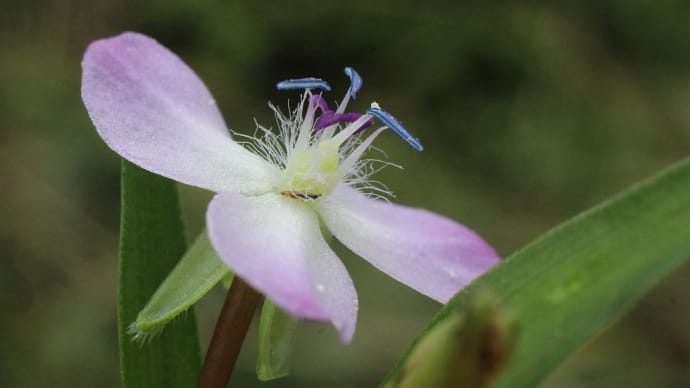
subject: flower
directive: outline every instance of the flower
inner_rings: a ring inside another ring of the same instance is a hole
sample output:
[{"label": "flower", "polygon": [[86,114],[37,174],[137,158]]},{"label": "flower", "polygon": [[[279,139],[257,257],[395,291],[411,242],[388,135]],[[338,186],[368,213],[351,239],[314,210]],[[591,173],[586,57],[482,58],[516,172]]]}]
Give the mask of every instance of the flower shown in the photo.
[{"label": "flower", "polygon": [[[353,69],[345,68],[352,85],[337,110],[332,111],[320,94],[313,94],[312,90],[328,91],[331,87],[322,80],[311,78],[284,81],[277,85],[279,89],[306,88],[300,104],[292,114],[284,116],[275,108],[280,130],[277,135],[259,125],[259,135],[246,148],[233,139],[209,91],[195,73],[174,54],[151,38],[137,33],[128,33],[94,42],[88,47],[83,60],[82,97],[96,129],[107,145],[124,158],[145,169],[180,182],[218,192],[209,204],[206,221],[210,240],[220,258],[241,278],[291,315],[307,319],[331,321],[345,343],[351,339],[355,328],[358,306],[357,294],[347,271],[324,238],[325,229],[352,251],[395,279],[444,304],[462,287],[497,263],[499,259],[493,249],[471,230],[445,217],[423,210],[394,204],[368,196],[361,191],[386,190],[370,178],[378,161],[361,158],[376,137],[388,127],[419,151],[422,145],[392,116],[375,104],[364,114],[344,111],[349,99],[356,96],[363,81]],[[386,125],[361,139],[362,135],[375,118]]]}]

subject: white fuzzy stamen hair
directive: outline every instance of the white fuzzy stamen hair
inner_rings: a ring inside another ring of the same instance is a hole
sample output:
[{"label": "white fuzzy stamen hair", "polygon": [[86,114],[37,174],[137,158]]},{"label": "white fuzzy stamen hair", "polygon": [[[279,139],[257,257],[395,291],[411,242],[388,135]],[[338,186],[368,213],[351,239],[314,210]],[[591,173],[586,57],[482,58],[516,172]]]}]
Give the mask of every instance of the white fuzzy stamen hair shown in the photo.
[{"label": "white fuzzy stamen hair", "polygon": [[[269,103],[269,107],[274,113],[278,127],[277,133],[255,121],[256,127],[253,135],[234,133],[235,136],[244,139],[240,141],[247,149],[262,157],[280,170],[284,170],[291,156],[295,153],[303,152],[305,149],[297,149],[317,144],[324,136],[324,131],[328,132],[328,138],[337,134],[350,126],[339,123],[320,130],[315,130],[315,119],[314,114],[317,108],[308,106],[312,95],[311,91],[306,91],[295,109],[286,114],[273,104]],[[368,144],[362,150],[363,143],[371,143],[374,139],[368,137],[363,140],[358,134],[350,137],[339,147],[341,167],[347,168],[343,171],[339,168],[338,173],[342,176],[341,181],[361,191],[368,196],[385,200],[389,197],[394,197],[393,192],[383,183],[372,178],[376,173],[389,166],[401,168],[401,166],[381,159],[373,158],[360,158],[363,154],[373,149],[381,153],[385,159],[386,154],[379,149]],[[300,133],[304,125],[306,132],[308,138],[300,139]],[[346,161],[350,155],[358,159],[352,161]],[[378,136],[378,131],[369,137]],[[342,162],[350,163],[343,167]],[[297,144],[302,142],[306,144]]]}]

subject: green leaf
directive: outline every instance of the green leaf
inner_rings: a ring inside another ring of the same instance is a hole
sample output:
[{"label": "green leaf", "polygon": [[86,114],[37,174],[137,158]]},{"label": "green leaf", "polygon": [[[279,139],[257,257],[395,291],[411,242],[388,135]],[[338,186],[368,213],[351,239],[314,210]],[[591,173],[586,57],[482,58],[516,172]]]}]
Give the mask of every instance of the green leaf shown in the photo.
[{"label": "green leaf", "polygon": [[200,367],[200,353],[194,312],[190,311],[172,327],[144,344],[133,342],[127,331],[139,312],[185,251],[186,245],[176,187],[173,182],[145,171],[126,161],[122,163],[122,208],[121,219],[118,306],[118,328],[120,352],[122,386],[126,388],[189,387],[195,386]]},{"label": "green leaf", "polygon": [[260,319],[259,334],[259,353],[257,363],[257,375],[260,380],[265,381],[279,378],[288,375],[290,366],[290,360],[296,332],[299,325],[299,321],[293,318],[266,299],[263,305]]},{"label": "green leaf", "polygon": [[473,298],[462,313],[451,311],[446,317],[427,332],[410,354],[409,358],[399,376],[399,380],[394,381],[387,387],[405,388],[486,387],[491,380],[505,365],[511,356],[516,336],[515,325],[511,315],[493,293],[487,292]]},{"label": "green leaf", "polygon": [[[495,387],[533,387],[570,354],[620,316],[647,290],[662,277],[680,266],[690,257],[690,160],[684,160],[673,167],[561,225],[510,257],[454,297],[413,344],[412,350],[436,327],[452,317],[454,311],[467,311],[469,302],[478,294],[490,289],[515,316],[519,332],[512,357],[495,382]],[[394,386],[405,377],[401,374],[409,360],[409,351],[383,382]]]},{"label": "green leaf", "polygon": [[233,274],[223,262],[219,259],[209,241],[207,233],[203,231],[192,246],[177,264],[173,270],[162,283],[148,303],[138,315],[135,323],[131,326],[130,331],[137,337],[146,337],[157,334],[169,322],[180,314],[188,309],[202,297],[214,286],[222,280],[229,285]]}]

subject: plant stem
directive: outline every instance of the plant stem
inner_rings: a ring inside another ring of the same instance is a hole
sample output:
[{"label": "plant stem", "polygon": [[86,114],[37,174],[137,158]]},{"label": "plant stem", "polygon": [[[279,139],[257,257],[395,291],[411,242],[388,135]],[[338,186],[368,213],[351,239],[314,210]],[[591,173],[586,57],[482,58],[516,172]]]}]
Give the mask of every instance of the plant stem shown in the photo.
[{"label": "plant stem", "polygon": [[235,277],[228,292],[212,337],[199,378],[198,388],[226,388],[232,373],[238,355],[255,311],[262,296],[253,289],[239,277]]}]

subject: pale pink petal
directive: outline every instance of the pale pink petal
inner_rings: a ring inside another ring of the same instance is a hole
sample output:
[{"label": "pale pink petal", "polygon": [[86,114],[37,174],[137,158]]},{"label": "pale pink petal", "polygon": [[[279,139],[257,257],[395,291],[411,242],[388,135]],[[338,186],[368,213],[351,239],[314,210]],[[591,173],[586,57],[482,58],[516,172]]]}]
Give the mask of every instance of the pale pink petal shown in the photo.
[{"label": "pale pink petal", "polygon": [[460,289],[500,260],[494,250],[473,231],[449,219],[425,210],[387,203],[382,200],[371,199],[349,186],[341,185],[319,204],[319,211],[323,221],[337,239],[352,251],[395,279],[436,300],[445,303]]},{"label": "pale pink petal", "polygon": [[330,320],[338,330],[343,341],[348,342],[354,333],[357,311],[357,295],[351,280],[344,266],[327,244],[322,236],[317,215],[310,207],[300,200],[287,198],[278,194],[269,194],[252,197],[229,193],[222,193],[215,196],[209,206],[207,214],[207,226],[211,242],[219,255],[237,275],[289,313],[297,317],[319,320]]},{"label": "pale pink petal", "polygon": [[272,166],[259,157],[246,150],[232,140],[213,98],[203,83],[191,69],[174,54],[151,38],[137,33],[128,32],[111,38],[95,41],[88,47],[83,60],[82,97],[97,131],[110,147],[123,157],[148,170],[184,183],[219,192],[224,191],[259,193],[267,191],[272,185],[275,172]]}]

